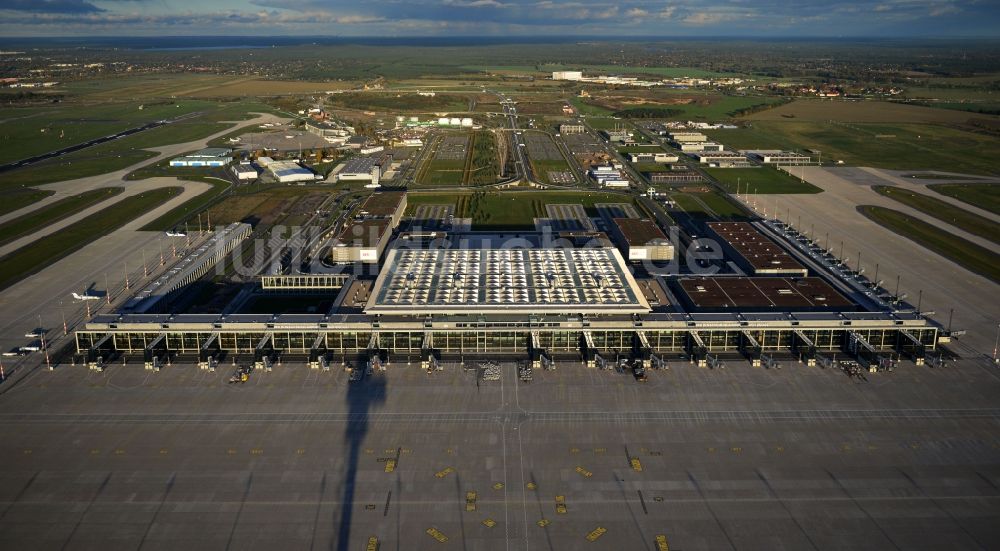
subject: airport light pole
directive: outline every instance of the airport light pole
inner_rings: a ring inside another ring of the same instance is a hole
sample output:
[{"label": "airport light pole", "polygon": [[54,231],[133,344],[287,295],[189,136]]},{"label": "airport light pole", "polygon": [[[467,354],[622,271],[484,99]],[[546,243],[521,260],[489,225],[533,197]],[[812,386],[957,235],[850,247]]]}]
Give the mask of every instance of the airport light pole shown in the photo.
[{"label": "airport light pole", "polygon": [[1000,347],[1000,322],[997,325],[997,335],[995,341],[994,349],[993,354],[993,361],[995,365],[1000,363],[1000,359],[998,359],[998,347]]}]

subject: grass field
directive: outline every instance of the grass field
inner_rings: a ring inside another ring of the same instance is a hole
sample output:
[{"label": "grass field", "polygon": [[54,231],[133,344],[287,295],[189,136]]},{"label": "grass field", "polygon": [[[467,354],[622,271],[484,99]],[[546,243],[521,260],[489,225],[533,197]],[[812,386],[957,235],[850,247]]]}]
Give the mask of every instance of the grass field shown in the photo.
[{"label": "grass field", "polygon": [[981,155],[981,151],[996,149],[998,142],[996,137],[933,124],[891,123],[843,123],[769,120],[752,122],[752,127],[732,130],[708,131],[709,136],[726,145],[727,149],[748,149],[819,150],[824,163],[842,160],[847,165],[906,170],[941,170],[972,174],[1000,174],[1000,161],[994,155]]},{"label": "grass field", "polygon": [[911,240],[932,251],[960,265],[973,272],[988,278],[995,282],[1000,282],[1000,256],[987,249],[938,228],[921,220],[909,216],[896,210],[862,204],[858,209],[861,214],[901,236]]},{"label": "grass field", "polygon": [[147,231],[164,231],[181,226],[221,198],[230,187],[231,183],[208,179],[204,180],[211,185],[211,189],[189,200],[146,225],[141,229]]},{"label": "grass field", "polygon": [[[574,97],[569,100],[576,109],[579,114],[590,117],[600,117],[610,115],[612,110],[590,104],[584,102],[582,98]],[[588,121],[592,124],[594,121]]]},{"label": "grass field", "polygon": [[47,108],[11,108],[0,110],[0,164],[25,158],[59,149],[111,134],[152,121],[172,118],[189,113],[213,108],[215,104],[201,101],[183,100],[145,104],[137,102],[111,103],[82,107],[78,105],[69,105]]},{"label": "grass field", "polygon": [[746,218],[748,213],[730,199],[716,192],[708,192],[700,193],[677,192],[670,196],[686,213],[696,218],[716,218],[725,220]]},{"label": "grass field", "polygon": [[970,212],[945,201],[909,190],[891,186],[872,186],[872,189],[876,192],[954,226],[975,235],[1000,243],[1000,225],[988,219]]},{"label": "grass field", "polygon": [[787,173],[771,167],[762,167],[758,168],[708,168],[704,171],[719,183],[729,193],[774,194],[788,194],[821,193],[822,189],[792,176]]},{"label": "grass field", "polygon": [[474,229],[489,231],[532,230],[534,217],[546,217],[545,204],[582,204],[591,216],[597,216],[595,203],[633,203],[632,199],[629,195],[595,192],[528,191],[524,192],[481,192],[448,194],[442,193],[423,193],[417,192],[408,194],[407,215],[412,215],[417,206],[429,204],[455,205],[455,217],[472,218]]},{"label": "grass field", "polygon": [[745,117],[753,121],[798,120],[818,122],[910,123],[963,124],[970,118],[971,114],[958,111],[897,103],[874,101],[859,101],[804,99],[798,99],[788,104]]},{"label": "grass field", "polygon": [[0,259],[0,289],[6,288],[16,282],[37,272],[78,249],[124,225],[139,216],[182,192],[182,188],[163,188],[124,199],[118,203],[115,209],[92,215],[63,229],[42,238]]},{"label": "grass field", "polygon": [[927,186],[932,191],[955,198],[974,206],[987,210],[996,214],[1000,214],[1000,185],[994,184],[979,184],[972,183],[968,184],[932,184]]},{"label": "grass field", "polygon": [[549,171],[558,172],[571,172],[569,165],[563,159],[529,159],[536,178],[545,183],[551,184],[549,176]]},{"label": "grass field", "polygon": [[422,179],[421,183],[428,185],[452,185],[461,186],[463,183],[465,164],[465,160],[435,159],[430,161]]},{"label": "grass field", "polygon": [[0,244],[5,244],[32,233],[45,226],[56,222],[121,193],[125,189],[120,187],[112,187],[108,188],[100,188],[62,199],[0,225]]},{"label": "grass field", "polygon": [[0,204],[0,215],[10,213],[25,207],[43,199],[53,194],[54,192],[43,190],[29,189],[9,190],[4,190],[4,195],[3,200]]},{"label": "grass field", "polygon": [[[75,152],[6,173],[0,179],[0,190],[5,191],[13,187],[31,186],[108,173],[119,170],[153,157],[155,153],[145,149],[199,140],[232,126],[218,121],[249,119],[253,112],[274,110],[255,102],[242,102],[223,104],[184,101],[180,104],[189,107],[193,105],[205,110],[204,115],[152,129]],[[0,110],[0,116],[12,110]],[[151,109],[146,107],[141,113]]]},{"label": "grass field", "polygon": [[5,173],[0,180],[0,191],[5,192],[12,187],[32,186],[104,174],[123,169],[154,157],[155,153],[140,149],[119,150],[115,148],[121,140],[117,140],[64,156]]},{"label": "grass field", "polygon": [[662,172],[670,172],[670,168],[666,164],[653,162],[642,162],[638,163],[632,163],[633,168],[638,171],[647,173]]}]

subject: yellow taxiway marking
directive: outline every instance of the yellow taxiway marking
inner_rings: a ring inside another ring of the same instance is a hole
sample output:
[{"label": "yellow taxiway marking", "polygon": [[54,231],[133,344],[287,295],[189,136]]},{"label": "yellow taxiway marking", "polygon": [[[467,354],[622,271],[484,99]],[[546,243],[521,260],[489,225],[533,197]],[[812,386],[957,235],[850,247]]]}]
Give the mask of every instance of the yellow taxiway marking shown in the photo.
[{"label": "yellow taxiway marking", "polygon": [[593,530],[586,535],[586,539],[591,542],[594,542],[607,532],[605,528],[599,526]]}]

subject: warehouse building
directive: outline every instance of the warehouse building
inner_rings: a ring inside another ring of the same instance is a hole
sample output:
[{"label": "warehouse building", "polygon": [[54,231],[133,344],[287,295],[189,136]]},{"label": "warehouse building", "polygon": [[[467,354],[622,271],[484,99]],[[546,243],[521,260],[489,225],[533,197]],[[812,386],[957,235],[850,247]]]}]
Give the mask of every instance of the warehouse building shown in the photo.
[{"label": "warehouse building", "polygon": [[172,159],[169,164],[172,167],[222,167],[232,163],[232,149],[222,148],[206,148],[199,151],[180,157]]},{"label": "warehouse building", "polygon": [[671,132],[669,135],[671,141],[679,143],[702,142],[708,141],[708,137],[702,133],[692,132]]},{"label": "warehouse building", "polygon": [[364,157],[356,157],[348,160],[344,164],[336,173],[335,177],[337,182],[361,181],[368,182],[379,185],[382,173],[381,168],[383,162],[381,156],[366,156]]},{"label": "warehouse building", "polygon": [[333,263],[353,263],[357,262],[371,264],[378,262],[392,234],[392,222],[388,219],[373,219],[357,220],[348,224],[336,237],[331,252],[331,259]]},{"label": "warehouse building", "polygon": [[742,167],[753,166],[743,154],[733,151],[701,151],[688,154],[700,163],[713,167]]},{"label": "warehouse building", "polygon": [[618,245],[625,258],[629,261],[642,261],[646,260],[659,261],[667,261],[673,259],[675,250],[660,227],[653,220],[642,218],[613,218],[610,226],[612,237]]},{"label": "warehouse building", "polygon": [[649,173],[648,177],[651,183],[658,184],[667,184],[684,183],[699,182],[703,180],[702,176],[698,172],[688,170],[688,171],[657,172]]},{"label": "warehouse building", "polygon": [[765,151],[750,151],[746,152],[749,158],[763,164],[786,165],[808,165],[813,163],[811,157],[799,153],[776,150],[767,150]]},{"label": "warehouse building", "polygon": [[276,161],[272,160],[265,166],[278,182],[283,183],[308,182],[316,181],[317,175],[310,170],[303,167],[298,163],[294,161]]},{"label": "warehouse building", "polygon": [[256,168],[249,162],[241,162],[234,165],[231,170],[238,180],[251,180],[257,178],[259,174]]},{"label": "warehouse building", "polygon": [[581,124],[560,124],[559,129],[560,134],[578,134],[586,132],[585,126]]},{"label": "warehouse building", "polygon": [[330,258],[335,263],[353,263],[358,262],[370,264],[378,262],[399,222],[406,207],[406,192],[379,192],[371,195],[353,214],[353,221],[349,223],[335,236]]},{"label": "warehouse building", "polygon": [[709,222],[707,226],[721,242],[727,256],[737,259],[752,275],[782,275],[806,277],[809,271],[786,251],[747,222]]},{"label": "warehouse building", "polygon": [[577,81],[582,80],[583,76],[582,71],[554,71],[552,74],[552,80],[566,80]]}]

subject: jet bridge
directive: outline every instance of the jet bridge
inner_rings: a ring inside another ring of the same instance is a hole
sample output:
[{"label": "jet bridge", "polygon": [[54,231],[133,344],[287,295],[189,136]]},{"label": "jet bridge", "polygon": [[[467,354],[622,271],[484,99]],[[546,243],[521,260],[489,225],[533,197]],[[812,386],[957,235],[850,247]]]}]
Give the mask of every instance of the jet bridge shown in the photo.
[{"label": "jet bridge", "polygon": [[385,371],[388,361],[388,353],[380,348],[379,333],[372,333],[367,349],[367,365],[370,370],[374,372],[381,372]]},{"label": "jet bridge", "polygon": [[750,362],[752,367],[761,367],[761,363],[762,347],[750,331],[744,329],[741,333],[741,350]]},{"label": "jet bridge", "polygon": [[528,353],[532,368],[533,369],[539,369],[542,365],[542,359],[544,355],[544,350],[541,348],[540,343],[539,335],[538,331],[531,331],[529,339]]},{"label": "jet bridge", "polygon": [[310,369],[319,369],[325,365],[325,370],[329,370],[329,365],[326,360],[325,335],[321,333],[316,336],[316,337],[309,351],[309,357],[308,364]]},{"label": "jet bridge", "polygon": [[198,365],[200,370],[214,370],[218,362],[221,352],[219,345],[219,332],[212,332],[202,345],[199,351],[199,361]]},{"label": "jet bridge", "polygon": [[272,370],[275,353],[273,346],[273,333],[267,332],[261,339],[255,348],[254,353],[254,368],[268,371]]},{"label": "jet bridge", "polygon": [[690,358],[691,362],[702,368],[708,367],[707,356],[707,347],[697,331],[689,331],[688,333],[687,352]]},{"label": "jet bridge", "polygon": [[799,361],[804,363],[809,367],[814,367],[816,363],[817,350],[815,345],[811,339],[801,330],[795,330],[793,335],[793,350],[799,358]]},{"label": "jet bridge", "polygon": [[[109,333],[104,336],[90,347],[87,352],[86,361],[88,369],[96,371],[103,371],[107,361],[110,360],[115,351],[113,344],[113,334]],[[110,347],[106,346],[110,343]]]},{"label": "jet bridge", "polygon": [[855,331],[848,331],[847,351],[854,356],[857,361],[865,368],[873,371],[883,367],[884,362],[882,357],[870,343],[860,334]]},{"label": "jet bridge", "polygon": [[433,347],[433,334],[427,331],[424,335],[424,339],[421,348],[421,368],[425,370],[431,369],[433,358],[433,363],[436,367],[437,361],[437,353]]},{"label": "jet bridge", "polygon": [[161,333],[151,341],[144,349],[144,369],[148,371],[159,371],[167,355],[165,343],[166,337],[166,333]]},{"label": "jet bridge", "polygon": [[900,354],[905,354],[911,358],[917,366],[921,366],[925,364],[926,350],[926,346],[910,332],[905,330],[901,330],[897,332],[898,341],[897,348]]},{"label": "jet bridge", "polygon": [[595,356],[597,353],[591,332],[589,331],[582,332],[580,337],[581,343],[581,351],[586,367],[591,368],[596,367]]},{"label": "jet bridge", "polygon": [[645,333],[641,331],[636,331],[633,335],[633,346],[632,357],[640,361],[643,368],[650,368],[651,364],[652,348]]}]

